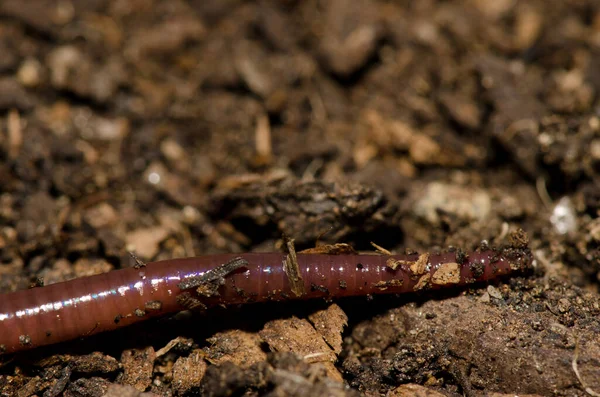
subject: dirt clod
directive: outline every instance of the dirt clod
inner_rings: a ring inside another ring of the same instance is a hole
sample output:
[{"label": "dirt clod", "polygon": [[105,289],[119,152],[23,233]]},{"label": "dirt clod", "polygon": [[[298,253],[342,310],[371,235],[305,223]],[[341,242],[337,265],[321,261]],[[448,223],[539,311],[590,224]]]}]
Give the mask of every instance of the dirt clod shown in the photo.
[{"label": "dirt clod", "polygon": [[152,379],[152,373],[156,356],[153,348],[150,347],[143,350],[126,350],[121,357],[121,361],[124,371],[120,377],[120,383],[131,386],[140,391],[145,391],[150,386]]},{"label": "dirt clod", "polygon": [[188,357],[180,357],[175,363],[173,367],[173,378],[172,383],[176,393],[180,395],[192,394],[194,391],[199,389],[202,380],[206,371],[207,366],[203,359],[202,351],[196,350],[191,352]]},{"label": "dirt clod", "polygon": [[227,362],[231,362],[243,368],[249,367],[256,363],[266,360],[266,354],[261,347],[262,339],[255,333],[249,333],[238,330],[232,330],[218,333],[207,340],[211,344],[204,349],[207,354],[206,359],[210,362],[218,365]]}]

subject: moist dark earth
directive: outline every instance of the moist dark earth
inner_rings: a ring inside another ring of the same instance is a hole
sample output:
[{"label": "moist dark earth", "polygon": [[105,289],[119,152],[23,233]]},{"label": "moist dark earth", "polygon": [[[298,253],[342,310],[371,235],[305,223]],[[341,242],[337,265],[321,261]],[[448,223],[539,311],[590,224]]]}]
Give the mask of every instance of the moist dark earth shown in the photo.
[{"label": "moist dark earth", "polygon": [[438,251],[455,247],[470,251],[482,243],[501,246],[518,227],[527,232],[535,262],[530,272],[472,288],[416,295],[360,297],[345,300],[256,305],[155,320],[115,332],[0,358],[1,396],[431,396],[597,396],[600,391],[600,7],[598,0],[330,1],[150,0],[4,0],[0,2],[0,293],[133,266],[129,250],[145,261],[214,253],[281,250],[284,234],[293,238],[298,249],[343,242],[361,251],[375,251],[370,242],[391,251]]}]

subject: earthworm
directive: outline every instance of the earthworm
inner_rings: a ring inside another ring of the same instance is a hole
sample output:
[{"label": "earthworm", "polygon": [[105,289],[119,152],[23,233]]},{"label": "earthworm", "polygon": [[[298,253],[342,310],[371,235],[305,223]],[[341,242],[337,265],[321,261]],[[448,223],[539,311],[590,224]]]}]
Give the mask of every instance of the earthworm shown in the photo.
[{"label": "earthworm", "polygon": [[484,249],[466,254],[461,251],[433,254],[390,255],[376,254],[308,254],[258,253],[209,255],[192,258],[166,260],[41,287],[0,295],[0,353],[10,353],[112,330],[156,316],[172,313],[186,309],[202,309],[217,305],[233,305],[254,302],[324,297],[328,298],[386,293],[396,294],[468,284],[488,280],[527,268],[532,263],[532,255],[525,246],[499,249]]}]

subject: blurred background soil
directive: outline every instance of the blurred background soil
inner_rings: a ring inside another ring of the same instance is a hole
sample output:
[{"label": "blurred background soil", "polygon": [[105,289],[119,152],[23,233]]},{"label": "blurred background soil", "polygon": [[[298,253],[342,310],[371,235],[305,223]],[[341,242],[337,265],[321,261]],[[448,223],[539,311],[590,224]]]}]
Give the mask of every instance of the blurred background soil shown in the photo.
[{"label": "blurred background soil", "polygon": [[500,396],[507,395],[584,396],[600,392],[600,8],[598,0],[485,0],[441,1],[309,0],[305,1],[177,0],[1,0],[0,5],[0,293],[131,266],[130,250],[146,261],[211,253],[280,250],[282,234],[294,237],[299,250],[320,243],[348,243],[360,250],[373,250],[370,241],[390,250],[439,250],[452,246],[470,250],[482,243],[502,244],[510,232],[520,227],[528,233],[536,260],[531,273],[467,290],[416,296],[359,298],[339,301],[257,305],[151,322],[113,333],[3,359],[0,369],[1,396],[199,395],[222,396]]}]

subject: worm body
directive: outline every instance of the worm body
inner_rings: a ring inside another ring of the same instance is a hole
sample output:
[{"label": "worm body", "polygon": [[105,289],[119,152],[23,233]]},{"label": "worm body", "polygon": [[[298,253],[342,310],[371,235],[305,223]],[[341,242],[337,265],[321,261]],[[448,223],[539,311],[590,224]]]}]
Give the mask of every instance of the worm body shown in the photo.
[{"label": "worm body", "polygon": [[457,253],[409,255],[342,255],[298,254],[291,263],[289,255],[278,253],[253,253],[234,255],[208,255],[202,257],[161,261],[137,268],[130,268],[42,287],[0,295],[0,353],[9,353],[77,338],[115,329],[152,317],[192,308],[206,308],[217,305],[230,305],[271,300],[304,299],[323,297],[338,297],[387,293],[403,293],[459,285],[488,280],[528,267],[531,263],[531,254],[526,248],[511,248],[502,250],[487,250],[466,255]]}]

